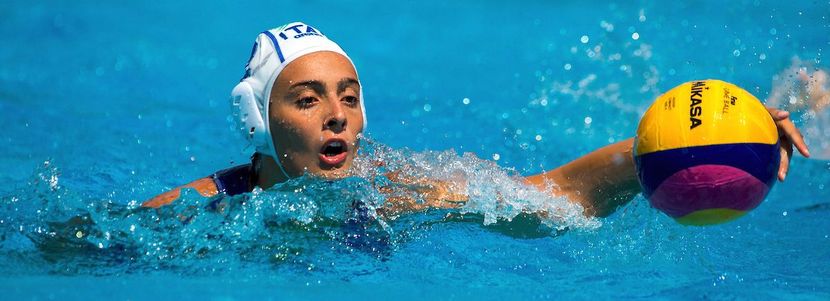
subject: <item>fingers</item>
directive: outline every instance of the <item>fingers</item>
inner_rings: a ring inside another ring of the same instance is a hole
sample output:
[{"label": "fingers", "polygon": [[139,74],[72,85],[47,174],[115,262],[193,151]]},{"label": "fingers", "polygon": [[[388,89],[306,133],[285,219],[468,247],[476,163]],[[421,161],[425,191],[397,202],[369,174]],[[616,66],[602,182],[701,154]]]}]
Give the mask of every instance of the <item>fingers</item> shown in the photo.
[{"label": "fingers", "polygon": [[460,208],[466,203],[462,202],[458,202],[450,201],[438,200],[440,201],[434,201],[428,204],[433,208],[446,209],[455,209]]},{"label": "fingers", "polygon": [[804,140],[802,135],[789,118],[789,112],[772,108],[767,108],[778,128],[780,136],[782,136],[782,140],[787,140],[805,157],[810,157],[809,150]]},{"label": "fingers", "polygon": [[789,118],[790,116],[789,112],[772,108],[767,108],[777,127],[779,134],[780,152],[781,152],[778,176],[779,181],[784,181],[786,177],[789,168],[789,164],[792,157],[793,147],[795,147],[805,158],[810,156],[809,150],[804,140],[802,135]]},{"label": "fingers", "polygon": [[775,122],[781,121],[787,119],[790,115],[788,111],[780,110],[779,110],[775,108],[767,108],[771,116]]},{"label": "fingers", "polygon": [[805,157],[810,157],[809,149],[804,141],[803,137],[799,130],[795,126],[790,119],[786,119],[775,122],[778,126],[779,130],[788,141]]},{"label": "fingers", "polygon": [[781,140],[780,151],[781,152],[780,159],[780,163],[778,173],[778,180],[782,182],[785,180],[788,170],[789,166],[789,162],[792,154],[792,144],[787,140]]}]

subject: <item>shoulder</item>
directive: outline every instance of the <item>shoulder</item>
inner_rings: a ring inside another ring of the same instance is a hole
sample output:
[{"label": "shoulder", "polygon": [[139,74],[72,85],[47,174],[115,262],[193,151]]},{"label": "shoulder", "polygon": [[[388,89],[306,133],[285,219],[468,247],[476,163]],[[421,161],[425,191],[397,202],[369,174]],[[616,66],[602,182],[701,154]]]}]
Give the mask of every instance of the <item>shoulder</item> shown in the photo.
[{"label": "shoulder", "polygon": [[220,193],[231,196],[253,191],[256,181],[256,174],[251,164],[244,164],[223,170],[217,172],[210,176],[199,179],[185,185],[177,187],[154,197],[142,204],[142,207],[147,207],[156,208],[170,204],[179,198],[181,194],[181,189],[186,188],[190,188],[194,189],[201,195],[205,197],[213,197]]}]

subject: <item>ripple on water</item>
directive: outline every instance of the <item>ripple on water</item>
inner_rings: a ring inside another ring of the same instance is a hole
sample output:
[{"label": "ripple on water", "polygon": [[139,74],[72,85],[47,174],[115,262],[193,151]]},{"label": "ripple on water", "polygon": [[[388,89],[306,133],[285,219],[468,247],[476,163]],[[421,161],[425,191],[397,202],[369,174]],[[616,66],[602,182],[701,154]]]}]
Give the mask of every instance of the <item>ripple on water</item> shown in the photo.
[{"label": "ripple on water", "polygon": [[[305,176],[275,186],[267,190],[256,189],[251,193],[239,196],[204,198],[192,189],[183,189],[181,198],[174,204],[156,209],[138,207],[138,203],[81,195],[62,185],[60,172],[53,162],[47,161],[37,168],[26,189],[2,198],[2,252],[25,258],[27,263],[39,262],[37,269],[60,273],[80,273],[103,274],[123,272],[166,270],[184,272],[215,272],[246,268],[321,270],[347,266],[351,255],[383,258],[394,253],[400,245],[419,237],[435,222],[474,222],[501,232],[526,232],[531,234],[513,233],[517,235],[554,235],[566,229],[596,229],[600,221],[582,216],[582,208],[562,198],[557,198],[526,185],[515,171],[501,168],[491,161],[480,159],[471,153],[459,154],[451,150],[440,152],[394,149],[365,138],[360,153],[348,177],[334,181]],[[445,186],[450,192],[469,196],[469,200],[458,208],[430,210],[406,214],[386,211],[395,196],[409,198],[413,204],[426,205],[428,195],[421,190],[424,184],[400,179],[432,179],[434,183],[463,183]],[[533,212],[547,212],[545,219],[527,214]],[[21,272],[21,266],[11,266],[3,270]],[[388,187],[395,187],[395,192],[390,194]]]}]

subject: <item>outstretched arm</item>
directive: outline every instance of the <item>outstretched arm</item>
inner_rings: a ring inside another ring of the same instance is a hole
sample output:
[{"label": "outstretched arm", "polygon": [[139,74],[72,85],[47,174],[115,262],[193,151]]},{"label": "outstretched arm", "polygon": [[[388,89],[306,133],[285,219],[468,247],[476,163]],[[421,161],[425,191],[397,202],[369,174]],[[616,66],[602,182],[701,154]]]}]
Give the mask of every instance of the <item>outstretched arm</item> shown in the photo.
[{"label": "outstretched arm", "polygon": [[[625,204],[641,191],[635,171],[632,152],[633,148],[633,138],[618,143],[606,146],[553,170],[524,178],[527,183],[557,196],[565,196],[569,200],[584,206],[586,215],[603,217],[609,215],[618,207]],[[386,175],[391,181],[401,186],[406,190],[417,192],[420,198],[414,198],[410,195],[394,195],[395,187],[380,187],[379,191],[392,195],[387,201],[386,206],[380,210],[381,215],[393,216],[406,212],[422,211],[431,208],[457,208],[463,206],[468,199],[467,195],[459,194],[454,191],[463,191],[467,183],[453,183],[428,179],[417,179],[404,177],[394,172]]]},{"label": "outstretched arm", "polygon": [[[549,191],[556,195],[563,195],[573,202],[580,203],[585,209],[585,214],[602,217],[610,215],[619,207],[627,203],[641,191],[636,172],[633,156],[633,138],[618,143],[606,146],[555,169],[542,174],[526,177],[527,182],[542,190]],[[790,113],[772,108],[767,108],[779,131],[781,159],[778,175],[779,181],[784,181],[789,168],[789,164],[794,146],[804,157],[809,157],[809,152],[801,134],[789,118]]]},{"label": "outstretched arm", "polygon": [[570,201],[578,203],[585,208],[585,214],[602,217],[610,215],[618,207],[627,203],[641,191],[635,170],[633,158],[633,138],[624,141],[606,146],[550,171],[540,174],[527,177],[526,181],[542,190],[567,197]]}]

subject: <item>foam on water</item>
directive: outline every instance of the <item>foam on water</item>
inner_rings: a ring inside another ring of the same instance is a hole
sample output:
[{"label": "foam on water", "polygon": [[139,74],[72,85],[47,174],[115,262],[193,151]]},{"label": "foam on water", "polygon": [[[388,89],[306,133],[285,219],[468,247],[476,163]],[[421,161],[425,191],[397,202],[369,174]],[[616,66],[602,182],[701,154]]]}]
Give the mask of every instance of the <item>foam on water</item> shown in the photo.
[{"label": "foam on water", "polygon": [[[2,198],[2,236],[0,252],[22,261],[8,261],[2,270],[20,273],[25,262],[39,262],[37,269],[61,273],[101,273],[151,271],[155,270],[216,272],[263,265],[278,268],[288,262],[290,267],[314,268],[321,257],[333,260],[341,255],[327,253],[359,253],[382,258],[410,239],[417,239],[421,228],[433,222],[474,221],[489,227],[509,225],[518,217],[536,219],[533,235],[554,235],[566,229],[592,230],[600,226],[599,220],[585,217],[580,206],[527,185],[518,174],[469,153],[459,155],[451,150],[440,152],[417,152],[405,149],[393,149],[364,137],[361,151],[349,176],[339,180],[327,180],[304,176],[265,190],[257,188],[252,193],[238,196],[205,198],[192,189],[184,189],[181,198],[173,204],[156,209],[140,207],[139,203],[75,194],[71,188],[60,185],[60,170],[49,160],[37,169],[24,190]],[[423,206],[414,206],[416,213],[387,210],[398,197],[405,196],[414,204],[429,207],[428,195],[423,187],[447,182],[450,192],[469,196],[469,200],[459,207],[423,210]],[[407,182],[399,179],[430,179],[429,184]],[[545,212],[541,219],[533,214]],[[520,231],[507,226],[508,231]]]},{"label": "foam on water", "polygon": [[[814,66],[813,62],[819,59],[804,61],[797,57],[793,57],[790,66],[773,77],[774,84],[767,105],[789,111],[794,122],[798,125],[811,152],[813,158],[824,160],[830,160],[830,109],[827,97],[822,95],[830,91],[830,83],[825,72]],[[821,96],[825,99],[813,99]]]}]

